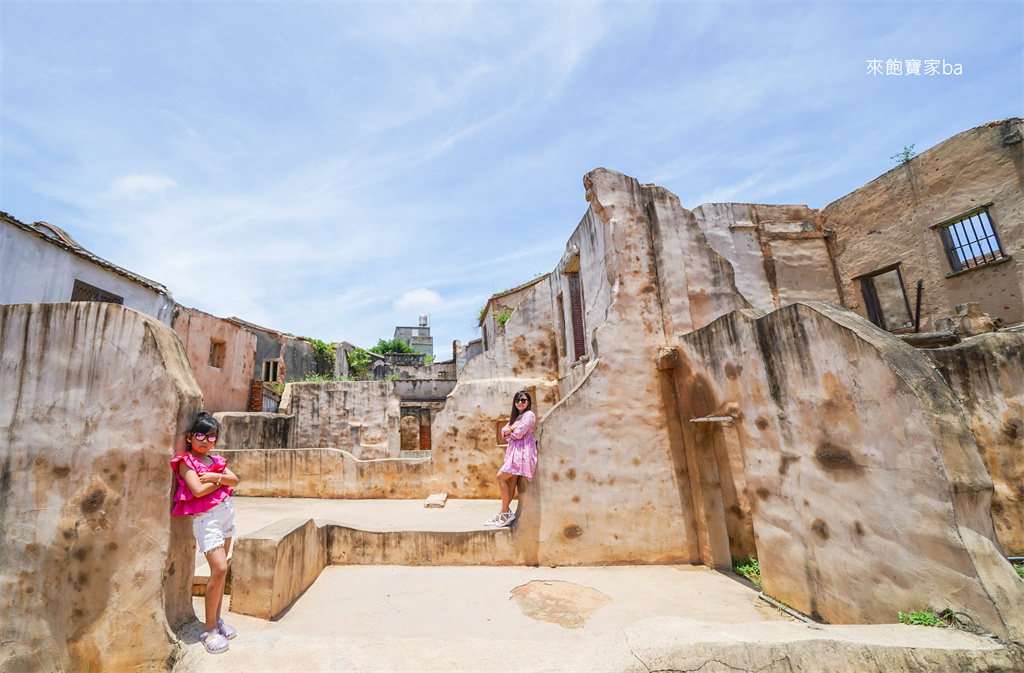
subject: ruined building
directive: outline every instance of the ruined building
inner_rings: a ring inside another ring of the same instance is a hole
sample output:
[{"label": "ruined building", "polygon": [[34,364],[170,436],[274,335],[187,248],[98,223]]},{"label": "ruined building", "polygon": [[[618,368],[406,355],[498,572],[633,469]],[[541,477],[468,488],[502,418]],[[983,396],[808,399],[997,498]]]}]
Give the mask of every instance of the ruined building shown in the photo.
[{"label": "ruined building", "polygon": [[[1024,642],[1024,588],[1005,556],[1024,555],[1024,492],[1020,491],[1024,422],[1024,267],[1015,257],[1024,246],[1024,146],[1020,118],[990,123],[959,134],[819,211],[800,205],[706,204],[689,211],[671,191],[601,168],[584,177],[587,208],[552,272],[492,298],[482,319],[482,352],[455,349],[456,380],[289,383],[280,406],[291,421],[282,446],[269,446],[239,431],[224,432],[231,468],[245,477],[239,494],[332,497],[493,497],[503,450],[499,430],[515,390],[530,390],[539,419],[537,477],[523,489],[513,528],[466,532],[457,545],[394,546],[380,533],[311,522],[236,542],[231,609],[271,616],[313,581],[324,563],[570,564],[695,563],[728,568],[731,555],[759,557],[764,592],[816,619],[833,623],[885,623],[911,607],[952,608],[1006,641]],[[171,635],[125,638],[118,615],[131,608],[171,627],[186,617],[176,594],[191,576],[191,559],[177,551],[189,534],[169,521],[167,484],[150,478],[180,444],[199,395],[181,343],[165,325],[113,305],[34,305],[0,306],[0,387],[18,392],[0,403],[0,421],[9,438],[0,469],[3,568],[0,607],[23,635],[10,662],[56,647],[75,662],[89,662],[100,649],[115,662],[155,662],[174,648]],[[128,591],[132,567],[107,561],[120,555],[163,570],[162,578]],[[260,554],[297,559],[285,582],[254,562]],[[117,433],[105,419],[128,408],[132,431]],[[412,414],[399,385],[431,401]]]}]

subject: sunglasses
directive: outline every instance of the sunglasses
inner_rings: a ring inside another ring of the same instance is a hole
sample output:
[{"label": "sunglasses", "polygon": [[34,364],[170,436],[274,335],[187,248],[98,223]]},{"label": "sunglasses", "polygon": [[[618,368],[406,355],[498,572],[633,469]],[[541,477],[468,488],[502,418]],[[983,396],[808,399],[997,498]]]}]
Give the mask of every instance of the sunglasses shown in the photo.
[{"label": "sunglasses", "polygon": [[524,398],[520,398],[515,400],[515,403],[528,403],[529,401],[528,399]]},{"label": "sunglasses", "polygon": [[218,439],[218,436],[214,434],[197,433],[193,433],[193,438],[197,441],[202,442],[207,441],[211,443],[216,443]]}]

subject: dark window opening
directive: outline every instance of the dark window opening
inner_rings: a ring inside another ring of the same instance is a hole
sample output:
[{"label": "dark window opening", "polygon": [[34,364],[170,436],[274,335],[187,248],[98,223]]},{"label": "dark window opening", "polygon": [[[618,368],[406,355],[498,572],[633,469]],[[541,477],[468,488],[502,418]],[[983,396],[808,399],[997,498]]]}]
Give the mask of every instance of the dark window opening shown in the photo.
[{"label": "dark window opening", "polygon": [[262,379],[263,381],[272,382],[278,382],[279,360],[275,359],[271,360],[263,360]]},{"label": "dark window opening", "polygon": [[211,340],[209,359],[209,366],[217,368],[221,368],[224,366],[225,354],[225,342],[215,340]]},{"label": "dark window opening", "polygon": [[84,301],[105,302],[123,305],[124,301],[123,297],[118,296],[75,279],[72,295],[70,301]]},{"label": "dark window opening", "polygon": [[956,273],[1006,258],[986,207],[957,217],[955,221],[936,225],[952,272]]},{"label": "dark window opening", "polygon": [[557,307],[559,319],[561,348],[562,355],[566,355],[568,351],[567,344],[567,339],[565,317],[563,299],[563,295],[559,294],[557,297]]},{"label": "dark window opening", "polygon": [[889,266],[854,279],[859,280],[869,320],[881,328],[891,332],[914,327],[914,322],[899,265]]},{"label": "dark window opening", "polygon": [[565,274],[569,284],[571,323],[573,334],[574,360],[578,360],[586,355],[583,318],[583,309],[582,286],[578,273],[574,272]]}]

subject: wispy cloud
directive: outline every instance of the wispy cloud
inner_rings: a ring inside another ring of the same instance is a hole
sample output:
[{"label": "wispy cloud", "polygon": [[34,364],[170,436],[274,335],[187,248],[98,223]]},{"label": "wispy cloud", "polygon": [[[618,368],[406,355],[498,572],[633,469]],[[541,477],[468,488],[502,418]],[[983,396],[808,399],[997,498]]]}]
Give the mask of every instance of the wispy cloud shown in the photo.
[{"label": "wispy cloud", "polygon": [[[821,206],[890,168],[889,156],[911,142],[923,148],[971,126],[1019,112],[1024,93],[1020,3],[406,3],[7,3],[0,35],[3,52],[1,207],[24,220],[47,220],[67,229],[95,253],[167,285],[181,303],[308,336],[368,344],[429,311],[436,344],[471,338],[475,314],[487,295],[552,269],[586,207],[580,178],[600,165],[670,188],[686,206],[725,200],[790,202]],[[864,59],[944,57],[964,64],[964,77],[915,81],[865,77]]]}]

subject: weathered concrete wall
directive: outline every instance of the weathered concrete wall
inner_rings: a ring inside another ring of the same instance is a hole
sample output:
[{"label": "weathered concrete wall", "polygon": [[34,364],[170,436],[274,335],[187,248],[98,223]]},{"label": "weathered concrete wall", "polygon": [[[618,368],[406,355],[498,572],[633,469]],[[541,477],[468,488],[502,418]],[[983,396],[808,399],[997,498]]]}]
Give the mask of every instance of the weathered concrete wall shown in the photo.
[{"label": "weathered concrete wall", "polygon": [[[825,302],[791,305],[762,317],[750,312],[736,312],[678,340],[682,360],[677,370],[678,396],[687,450],[700,463],[714,467],[713,448],[690,419],[732,415],[741,447],[764,592],[820,620],[836,623],[883,623],[896,621],[898,611],[950,608],[968,613],[989,631],[1018,641],[1024,633],[1024,587],[996,545],[990,510],[992,485],[956,398],[923,354],[849,312]],[[713,479],[701,479],[699,498],[707,504],[716,501]],[[727,527],[719,516],[708,538],[720,548]]]},{"label": "weathered concrete wall", "polygon": [[671,397],[670,379],[655,368],[658,348],[667,339],[660,303],[654,248],[644,194],[636,180],[601,168],[584,177],[590,208],[569,241],[559,270],[551,276],[555,291],[569,297],[565,272],[578,272],[584,295],[587,361],[571,363],[572,338],[561,371],[578,382],[539,423],[539,465],[534,483],[523,494],[515,534],[528,562],[567,564],[698,562],[695,527],[679,433],[664,401]]},{"label": "weathered concrete wall", "polygon": [[0,480],[0,631],[4,633],[0,654],[0,669],[7,671],[65,670],[86,671],[163,670],[177,654],[176,639],[171,629],[195,618],[190,601],[194,546],[189,520],[170,516],[171,476],[168,463],[176,448],[184,450],[184,435],[200,405],[200,393],[178,338],[169,327],[148,316],[108,303],[0,305]]},{"label": "weathered concrete wall", "polygon": [[665,315],[665,328],[671,334],[681,334],[703,326],[731,311],[748,308],[751,304],[743,298],[737,288],[732,263],[710,246],[693,213],[682,208],[677,197],[666,189],[646,184],[643,188],[645,202],[649,203],[651,237],[657,268],[653,283],[658,285],[662,305]]},{"label": "weathered concrete wall", "polygon": [[[256,336],[251,332],[230,321],[190,308],[179,306],[173,326],[184,346],[195,377],[203,393],[204,409],[212,413],[228,411],[247,411],[249,385],[256,355]],[[215,342],[221,345],[213,352]]]},{"label": "weathered concrete wall", "polygon": [[803,205],[725,204],[705,204],[693,210],[693,215],[712,247],[727,259],[736,270],[736,283],[738,290],[753,307],[767,311],[797,301],[824,299],[841,303],[834,266],[819,211]]},{"label": "weathered concrete wall", "polygon": [[84,255],[95,257],[95,261],[75,252],[79,248],[32,231],[30,226],[0,213],[0,304],[10,304],[40,302],[70,302],[76,279],[80,281],[122,297],[125,306],[154,317],[167,324],[171,323],[174,306],[173,298],[165,291],[159,292],[115,270],[115,266],[83,250]]},{"label": "weathered concrete wall", "polygon": [[361,459],[398,457],[400,449],[399,429],[400,413],[400,399],[394,395],[394,381],[335,381],[319,383],[288,383],[282,398],[280,410],[295,417],[293,446],[342,449]]},{"label": "weathered concrete wall", "polygon": [[235,449],[244,450],[287,448],[292,446],[292,434],[294,426],[294,416],[286,414],[259,412],[229,412],[213,414],[221,424],[221,433],[218,445],[219,450]]},{"label": "weathered concrete wall", "polygon": [[[921,331],[931,331],[936,319],[954,315],[956,305],[977,300],[983,312],[1012,324],[1024,320],[1024,263],[1020,258],[1024,247],[1024,142],[1020,141],[1024,126],[1019,118],[1004,123],[995,121],[955,135],[822,209],[826,227],[836,230],[836,262],[842,279],[847,307],[867,317],[859,283],[851,278],[899,262],[912,309],[915,303],[917,279],[924,279],[921,307]],[[1005,253],[1018,258],[993,266],[983,267],[947,278],[951,271],[937,231],[929,226],[992,201],[989,212]]]},{"label": "weathered concrete wall", "polygon": [[433,472],[430,459],[408,459],[396,458],[365,460],[356,459],[350,452],[327,448],[280,448],[253,450],[224,450],[223,454],[232,470],[239,475],[241,482],[234,492],[241,496],[328,498],[382,498],[415,499],[424,498],[431,493],[430,478]]},{"label": "weathered concrete wall", "polygon": [[480,321],[482,336],[482,348],[488,349],[494,346],[499,338],[505,335],[505,326],[499,321],[499,317],[513,312],[519,305],[531,292],[533,286],[546,280],[546,274],[490,297],[486,305]]},{"label": "weathered concrete wall", "polygon": [[992,513],[997,537],[1008,556],[1024,556],[1024,333],[1003,332],[979,335],[952,347],[921,350],[933,361],[957,398],[973,433],[981,456],[994,482]]},{"label": "weathered concrete wall", "polygon": [[508,420],[514,393],[521,389],[531,392],[534,413],[540,418],[556,401],[555,375],[557,358],[552,323],[550,284],[546,278],[527,288],[505,325],[503,331],[488,350],[468,361],[459,376],[457,385],[447,398],[444,409],[437,413],[432,424],[433,475],[429,484],[434,492],[445,492],[454,498],[494,498],[500,496],[495,476],[503,463],[506,446],[500,440],[500,429]]},{"label": "weathered concrete wall", "polygon": [[257,532],[238,537],[232,555],[232,591],[229,609],[234,612],[270,620],[276,618],[313,583],[327,564],[326,531],[316,525],[312,519],[285,519],[265,527]]}]

